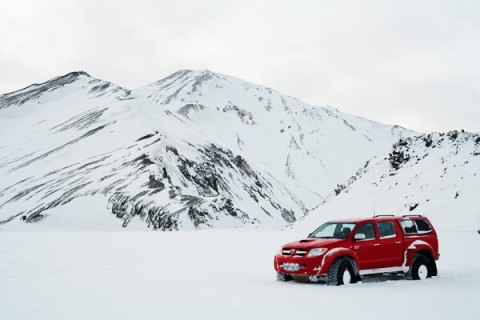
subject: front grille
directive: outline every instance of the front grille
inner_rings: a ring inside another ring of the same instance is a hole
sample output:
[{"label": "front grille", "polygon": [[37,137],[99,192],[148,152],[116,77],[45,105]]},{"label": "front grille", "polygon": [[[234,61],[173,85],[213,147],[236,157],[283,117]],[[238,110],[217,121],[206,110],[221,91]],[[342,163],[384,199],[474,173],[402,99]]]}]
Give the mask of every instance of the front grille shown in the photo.
[{"label": "front grille", "polygon": [[288,256],[303,257],[307,254],[307,250],[305,249],[286,248],[285,248],[282,251],[282,255],[284,256]]},{"label": "front grille", "polygon": [[[307,266],[306,264],[288,263],[282,263],[279,265],[285,269],[289,269],[287,268],[298,270],[306,268]],[[288,270],[291,271],[293,270]]]}]

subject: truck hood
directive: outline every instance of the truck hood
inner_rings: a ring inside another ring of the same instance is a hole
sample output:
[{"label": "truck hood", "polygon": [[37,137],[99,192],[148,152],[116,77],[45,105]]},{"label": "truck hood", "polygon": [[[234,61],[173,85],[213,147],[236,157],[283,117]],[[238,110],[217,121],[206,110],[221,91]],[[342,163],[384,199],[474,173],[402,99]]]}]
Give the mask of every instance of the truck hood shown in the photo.
[{"label": "truck hood", "polygon": [[338,246],[338,244],[345,241],[345,239],[322,239],[309,238],[305,239],[288,243],[283,246],[285,248],[291,248],[306,249],[320,247],[326,247],[328,248],[332,246]]}]

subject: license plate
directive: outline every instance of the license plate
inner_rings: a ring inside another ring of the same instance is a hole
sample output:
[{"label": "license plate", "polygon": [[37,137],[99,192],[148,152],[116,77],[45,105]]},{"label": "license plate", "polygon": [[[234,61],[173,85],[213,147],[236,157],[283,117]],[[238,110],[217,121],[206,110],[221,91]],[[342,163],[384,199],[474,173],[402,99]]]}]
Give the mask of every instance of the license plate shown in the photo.
[{"label": "license plate", "polygon": [[283,265],[283,269],[286,271],[294,272],[299,270],[300,269],[300,265],[297,263],[284,263]]}]

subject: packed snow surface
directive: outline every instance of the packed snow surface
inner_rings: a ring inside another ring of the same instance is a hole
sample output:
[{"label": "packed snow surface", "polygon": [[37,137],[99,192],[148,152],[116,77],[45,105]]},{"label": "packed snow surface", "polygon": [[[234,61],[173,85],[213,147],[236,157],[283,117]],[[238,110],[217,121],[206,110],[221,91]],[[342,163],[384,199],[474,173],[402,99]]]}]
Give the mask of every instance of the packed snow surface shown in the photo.
[{"label": "packed snow surface", "polygon": [[395,277],[370,278],[354,285],[332,287],[320,284],[295,282],[276,282],[273,266],[273,257],[283,243],[305,237],[305,234],[292,230],[284,231],[264,229],[244,229],[165,232],[118,231],[112,232],[65,231],[35,232],[0,232],[0,318],[12,320],[100,319],[297,319],[302,318],[377,319],[473,319],[477,317],[480,292],[480,237],[476,230],[454,231],[439,229],[441,258],[438,262],[439,273],[437,277],[423,281],[399,280]]}]

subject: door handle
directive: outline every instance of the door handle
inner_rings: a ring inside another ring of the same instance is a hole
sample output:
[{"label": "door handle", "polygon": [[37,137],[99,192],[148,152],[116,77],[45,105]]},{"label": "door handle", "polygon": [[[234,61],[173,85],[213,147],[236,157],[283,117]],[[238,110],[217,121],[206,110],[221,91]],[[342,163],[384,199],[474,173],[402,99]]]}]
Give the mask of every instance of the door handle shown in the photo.
[{"label": "door handle", "polygon": [[395,244],[401,244],[401,241],[396,241]]},{"label": "door handle", "polygon": [[375,243],[375,244],[372,245],[374,246],[379,246],[380,244],[379,243]]}]

